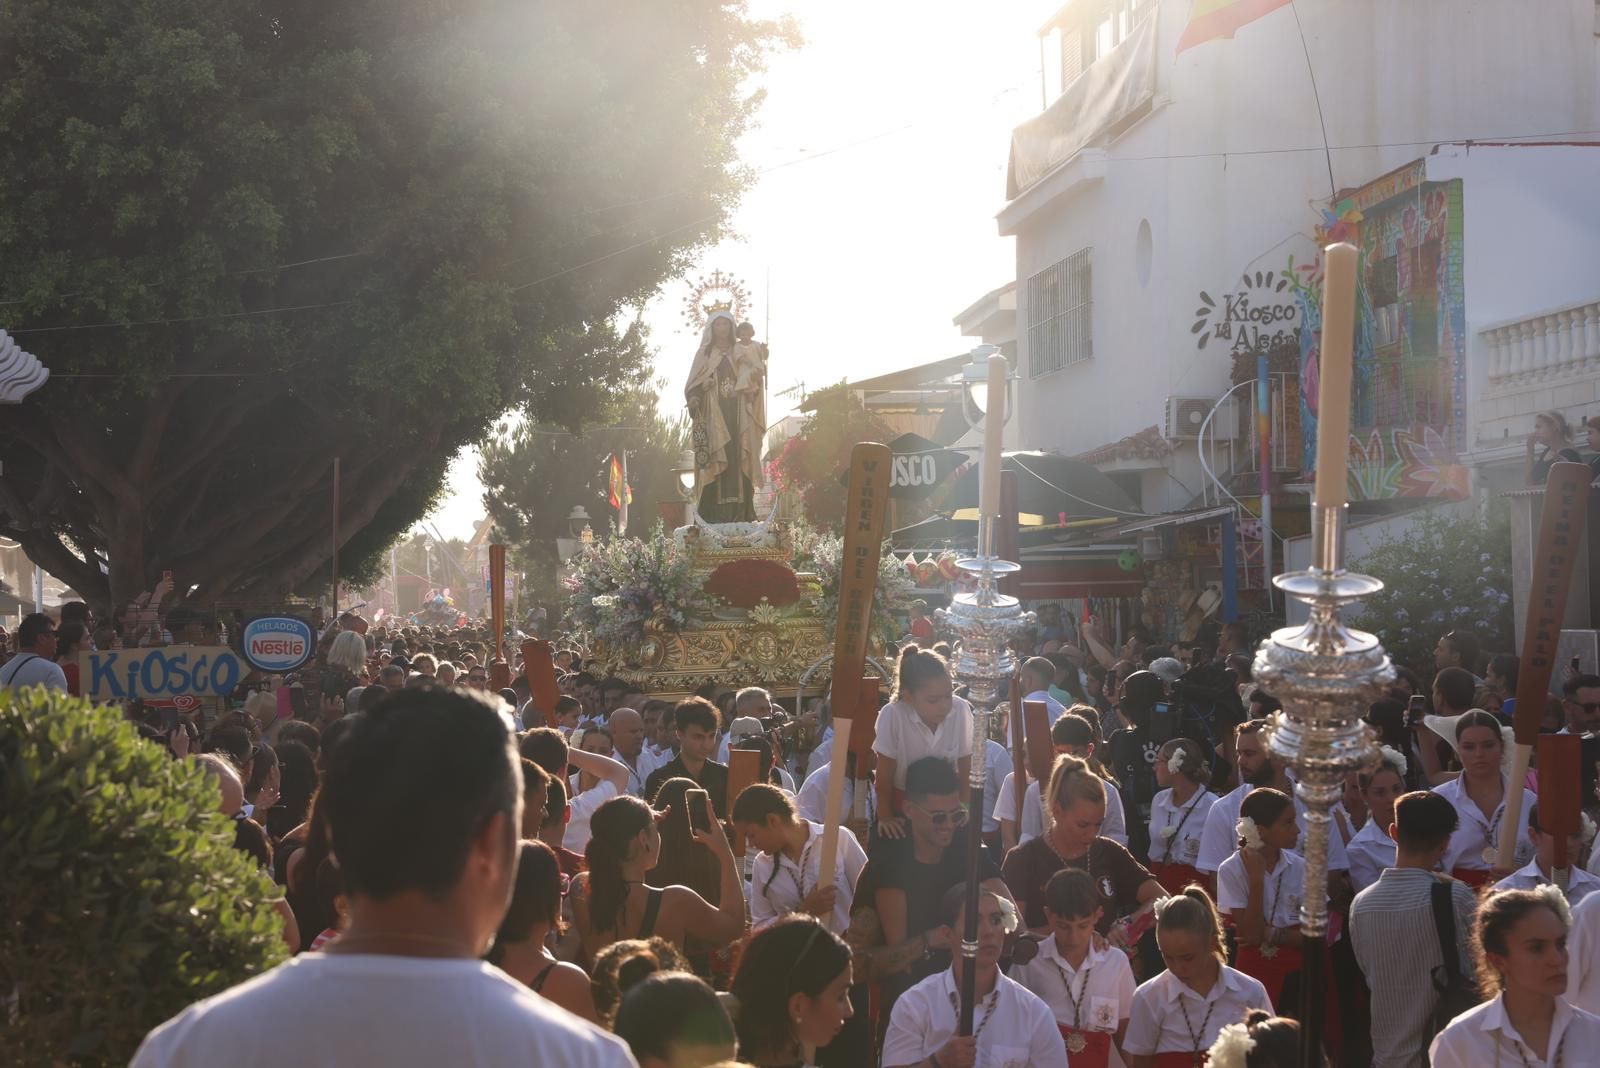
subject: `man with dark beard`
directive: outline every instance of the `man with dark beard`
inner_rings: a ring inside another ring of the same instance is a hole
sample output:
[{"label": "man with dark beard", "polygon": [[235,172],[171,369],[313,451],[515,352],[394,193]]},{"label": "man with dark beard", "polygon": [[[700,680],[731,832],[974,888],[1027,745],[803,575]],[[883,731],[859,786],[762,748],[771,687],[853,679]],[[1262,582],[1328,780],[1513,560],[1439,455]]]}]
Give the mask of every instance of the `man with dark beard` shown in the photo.
[{"label": "man with dark beard", "polygon": [[[1301,827],[1301,848],[1304,842],[1304,811],[1284,764],[1267,752],[1265,734],[1266,720],[1248,720],[1235,727],[1235,756],[1241,782],[1239,786],[1217,800],[1208,814],[1195,867],[1204,874],[1213,878],[1222,862],[1234,853],[1238,845],[1236,826],[1244,796],[1257,787],[1271,787],[1295,799],[1298,821]],[[1348,873],[1348,864],[1342,840],[1338,834],[1330,834],[1328,849],[1329,872]]]}]

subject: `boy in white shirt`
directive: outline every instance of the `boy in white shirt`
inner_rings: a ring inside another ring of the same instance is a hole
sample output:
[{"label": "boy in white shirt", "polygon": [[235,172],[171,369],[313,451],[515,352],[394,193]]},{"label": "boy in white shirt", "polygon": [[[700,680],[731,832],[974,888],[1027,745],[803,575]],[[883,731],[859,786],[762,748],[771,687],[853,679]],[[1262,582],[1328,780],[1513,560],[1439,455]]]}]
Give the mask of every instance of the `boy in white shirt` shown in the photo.
[{"label": "boy in white shirt", "polygon": [[[980,891],[976,997],[973,1036],[957,1037],[963,959],[957,954],[951,967],[929,976],[901,995],[894,1005],[883,1046],[882,1063],[886,1068],[918,1068],[931,1061],[934,1065],[982,1065],[986,1068],[1068,1068],[1067,1053],[1050,1007],[1022,985],[1000,973],[998,965],[1008,931],[1018,923],[1014,904],[990,892]],[[965,909],[966,885],[958,883],[945,894],[941,906],[953,945],[960,939]]]},{"label": "boy in white shirt", "polygon": [[1136,985],[1126,953],[1110,947],[1094,948],[1093,937],[1102,912],[1099,895],[1088,872],[1077,869],[1061,869],[1046,883],[1044,911],[1053,934],[1039,943],[1037,953],[1029,962],[1014,964],[1010,976],[1050,1005],[1067,1050],[1070,1068],[1107,1068],[1111,1044],[1119,1046],[1126,1028]]},{"label": "boy in white shirt", "polygon": [[[1538,812],[1539,805],[1535,805],[1533,811],[1528,814],[1528,836],[1534,846],[1535,856],[1529,863],[1494,884],[1492,890],[1531,889],[1550,883],[1556,840],[1554,836],[1543,832],[1539,827]],[[1567,879],[1563,892],[1570,905],[1576,905],[1596,889],[1600,889],[1600,879],[1576,864],[1576,858],[1580,855],[1583,834],[1569,835]]]}]

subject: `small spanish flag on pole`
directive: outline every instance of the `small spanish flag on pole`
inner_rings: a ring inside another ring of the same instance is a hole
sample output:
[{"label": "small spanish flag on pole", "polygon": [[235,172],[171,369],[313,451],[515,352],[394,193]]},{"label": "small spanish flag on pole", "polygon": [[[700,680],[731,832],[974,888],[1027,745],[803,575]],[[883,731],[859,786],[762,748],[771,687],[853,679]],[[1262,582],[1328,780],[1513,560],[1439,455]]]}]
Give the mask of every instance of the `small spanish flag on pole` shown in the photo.
[{"label": "small spanish flag on pole", "polygon": [[631,487],[627,483],[626,452],[612,453],[608,463],[608,498],[610,506],[618,511],[617,526],[619,535],[625,533],[628,515],[628,507],[632,499]]},{"label": "small spanish flag on pole", "polygon": [[1176,52],[1181,53],[1188,48],[1213,40],[1231,39],[1239,28],[1279,8],[1289,5],[1293,0],[1194,0],[1189,20],[1177,44]]}]

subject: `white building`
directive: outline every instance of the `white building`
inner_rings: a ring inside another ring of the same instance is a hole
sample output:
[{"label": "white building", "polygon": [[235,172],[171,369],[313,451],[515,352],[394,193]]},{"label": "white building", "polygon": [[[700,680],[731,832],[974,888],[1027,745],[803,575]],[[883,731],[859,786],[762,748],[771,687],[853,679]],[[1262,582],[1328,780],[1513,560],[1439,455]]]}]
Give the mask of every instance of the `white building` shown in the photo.
[{"label": "white building", "polygon": [[[1050,106],[1014,132],[1007,203],[998,215],[1000,233],[1017,236],[1017,329],[1021,373],[1020,438],[1030,447],[1095,456],[1152,513],[1217,499],[1194,436],[1204,413],[1234,385],[1255,378],[1256,341],[1271,359],[1277,482],[1299,485],[1314,412],[1299,396],[1315,366],[1315,333],[1298,333],[1317,304],[1314,268],[1322,225],[1362,246],[1365,307],[1353,435],[1370,458],[1352,464],[1359,510],[1392,511],[1403,498],[1458,495],[1520,473],[1522,442],[1540,408],[1600,414],[1600,210],[1600,85],[1594,0],[1298,0],[1236,27],[1234,37],[1188,41],[1191,0],[1074,0],[1040,30]],[[1256,467],[1243,404],[1217,430],[1208,459],[1247,507]],[[1171,450],[1110,447],[1155,426]]]}]

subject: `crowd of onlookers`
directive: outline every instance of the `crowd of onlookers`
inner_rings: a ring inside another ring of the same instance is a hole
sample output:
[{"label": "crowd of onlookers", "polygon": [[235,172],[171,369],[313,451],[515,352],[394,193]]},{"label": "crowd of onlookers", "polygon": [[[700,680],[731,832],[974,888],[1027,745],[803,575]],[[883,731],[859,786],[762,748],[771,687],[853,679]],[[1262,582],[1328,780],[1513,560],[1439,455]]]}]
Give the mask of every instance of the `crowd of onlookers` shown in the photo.
[{"label": "crowd of onlookers", "polygon": [[[1299,908],[1308,891],[1293,773],[1268,750],[1266,725],[1279,704],[1250,680],[1251,636],[1232,623],[1189,643],[1159,644],[1135,625],[1114,645],[1096,620],[1073,621],[1047,609],[1017,649],[1020,694],[1045,705],[1054,762],[1038,780],[1012,755],[1004,707],[982,739],[949,663],[954,651],[919,613],[911,620],[870,739],[837,770],[827,701],[787,709],[767,689],[707,684],[693,695],[651,696],[558,638],[554,651],[559,697],[540,708],[515,650],[480,627],[382,629],[349,612],[322,631],[315,659],[293,676],[248,678],[233,698],[187,711],[138,702],[127,710],[147,738],[212,773],[238,845],[272,874],[290,963],[198,1005],[151,1033],[136,1065],[252,1063],[257,1050],[285,1063],[502,1063],[510,1059],[688,1068],[738,1059],[754,1066],[1190,1065],[1209,1055],[1218,1067],[1294,1064],[1305,966]],[[1423,1065],[1576,1064],[1600,1040],[1600,904],[1587,833],[1573,836],[1569,869],[1554,869],[1555,837],[1541,832],[1536,777],[1510,784],[1502,767],[1518,664],[1455,632],[1440,639],[1428,681],[1408,670],[1368,712],[1383,758],[1350,776],[1328,851],[1329,970],[1323,1032],[1329,1064]],[[22,620],[0,686],[72,686],[63,639],[107,648],[119,639],[82,605]],[[1571,667],[1549,709],[1549,730],[1584,735],[1600,725],[1600,678]],[[972,838],[977,837],[977,930],[972,1035],[959,1036]],[[1512,870],[1497,869],[1491,848],[1509,790],[1525,790]],[[163,618],[160,641],[224,642],[229,634],[202,612]],[[831,858],[823,856],[828,788],[840,776],[844,811]],[[730,753],[751,753],[758,780],[730,797]],[[983,802],[973,812],[975,744],[983,747]],[[512,684],[491,692],[499,657]]]}]

